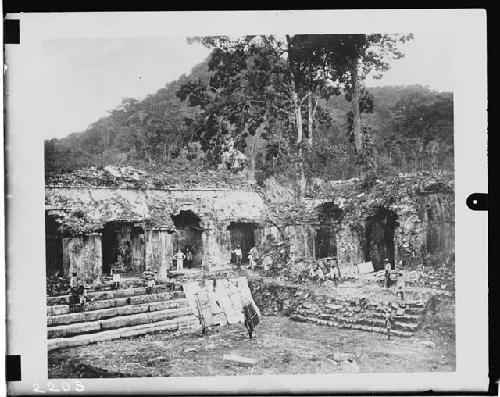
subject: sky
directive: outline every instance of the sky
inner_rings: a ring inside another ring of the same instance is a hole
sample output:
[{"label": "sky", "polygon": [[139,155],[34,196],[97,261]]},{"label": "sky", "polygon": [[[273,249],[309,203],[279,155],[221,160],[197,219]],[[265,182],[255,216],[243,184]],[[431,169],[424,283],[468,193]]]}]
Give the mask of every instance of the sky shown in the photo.
[{"label": "sky", "polygon": [[[61,138],[73,132],[83,131],[93,122],[106,115],[108,111],[118,106],[123,98],[134,98],[141,99],[163,87],[183,74],[188,74],[193,66],[203,61],[210,51],[199,44],[187,44],[185,37],[160,38],[92,39],[62,39],[46,41],[43,47],[43,68],[44,90],[43,94],[44,138]],[[404,45],[405,58],[391,62],[391,69],[380,80],[368,79],[365,83],[370,86],[422,84],[438,91],[452,91],[452,72],[450,74],[452,50],[449,36],[433,34],[415,34],[414,40]]]}]

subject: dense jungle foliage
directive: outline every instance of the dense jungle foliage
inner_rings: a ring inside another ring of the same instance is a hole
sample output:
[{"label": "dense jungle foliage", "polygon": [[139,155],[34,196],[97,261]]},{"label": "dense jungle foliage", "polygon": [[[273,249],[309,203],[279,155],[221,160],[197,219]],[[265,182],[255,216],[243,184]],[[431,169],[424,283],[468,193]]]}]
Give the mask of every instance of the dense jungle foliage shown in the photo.
[{"label": "dense jungle foliage", "polygon": [[91,166],[131,166],[142,169],[170,171],[174,174],[224,169],[243,174],[259,183],[271,175],[304,183],[314,178],[342,179],[370,174],[385,175],[403,172],[453,170],[453,98],[451,93],[434,91],[424,86],[390,86],[367,88],[364,83],[368,75],[380,75],[389,68],[389,59],[397,59],[403,56],[405,42],[412,39],[410,35],[297,35],[280,38],[273,36],[247,36],[235,39],[220,37],[190,38],[212,49],[210,56],[190,72],[141,100],[126,98],[106,116],[92,123],[85,131],[73,133],[64,138],[45,140],[45,175],[69,172]]}]

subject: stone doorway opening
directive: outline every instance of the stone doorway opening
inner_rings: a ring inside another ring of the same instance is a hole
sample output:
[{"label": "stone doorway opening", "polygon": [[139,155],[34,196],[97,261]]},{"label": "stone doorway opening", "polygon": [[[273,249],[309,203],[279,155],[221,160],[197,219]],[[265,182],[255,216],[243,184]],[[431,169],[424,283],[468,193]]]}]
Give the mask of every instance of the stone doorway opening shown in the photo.
[{"label": "stone doorway opening", "polygon": [[322,225],[316,230],[316,234],[315,251],[316,259],[320,259],[324,258],[333,257],[337,255],[337,246],[336,237],[332,226]]},{"label": "stone doorway opening", "polygon": [[179,248],[184,252],[189,249],[194,257],[191,263],[184,261],[184,268],[201,268],[203,255],[202,234],[201,220],[195,213],[190,210],[181,210],[178,215],[171,215],[176,231],[173,235],[173,248],[174,256]]},{"label": "stone doorway opening", "polygon": [[379,270],[383,269],[383,261],[387,258],[391,264],[392,268],[395,269],[395,244],[394,240],[395,230],[398,225],[397,216],[394,212],[384,208],[380,208],[371,216],[367,217],[366,222],[365,249],[365,261],[372,261],[375,270]]},{"label": "stone doorway opening", "polygon": [[316,229],[315,248],[315,255],[316,259],[320,259],[329,257],[333,257],[337,255],[337,241],[336,234],[339,228],[342,216],[342,210],[337,205],[332,202],[328,202],[321,205],[317,208],[318,213],[319,225]]},{"label": "stone doorway opening", "polygon": [[144,229],[129,222],[121,221],[115,221],[106,223],[102,231],[102,256],[103,266],[102,270],[103,274],[110,274],[113,267],[117,267],[122,268],[125,274],[133,276],[142,274],[145,269],[145,240]]},{"label": "stone doorway opening", "polygon": [[255,235],[256,225],[255,223],[237,222],[231,222],[227,229],[230,231],[230,250],[234,249],[236,246],[240,245],[242,253],[242,263],[248,263],[248,254],[251,249],[255,246]]},{"label": "stone doorway opening", "polygon": [[64,272],[63,263],[63,238],[62,233],[59,229],[60,225],[53,216],[51,216],[45,213],[45,245],[46,267],[46,276],[52,276],[56,274],[62,276]]}]

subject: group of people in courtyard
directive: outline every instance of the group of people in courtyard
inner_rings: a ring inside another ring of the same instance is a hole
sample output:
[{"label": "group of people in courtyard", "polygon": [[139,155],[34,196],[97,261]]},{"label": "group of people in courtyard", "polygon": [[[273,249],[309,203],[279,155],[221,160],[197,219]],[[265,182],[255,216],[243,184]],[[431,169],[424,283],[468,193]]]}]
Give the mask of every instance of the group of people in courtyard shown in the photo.
[{"label": "group of people in courtyard", "polygon": [[[231,263],[239,269],[243,263],[243,254],[242,249],[240,244],[236,244],[231,251]],[[256,247],[252,247],[248,252],[247,259],[248,266],[247,264],[248,269],[256,269],[259,257],[259,254]]]},{"label": "group of people in courtyard", "polygon": [[321,287],[326,280],[332,280],[336,288],[341,278],[341,273],[339,268],[338,261],[336,257],[331,258],[327,258],[326,262],[321,262],[319,261],[311,263],[309,271],[309,278],[318,282]]}]

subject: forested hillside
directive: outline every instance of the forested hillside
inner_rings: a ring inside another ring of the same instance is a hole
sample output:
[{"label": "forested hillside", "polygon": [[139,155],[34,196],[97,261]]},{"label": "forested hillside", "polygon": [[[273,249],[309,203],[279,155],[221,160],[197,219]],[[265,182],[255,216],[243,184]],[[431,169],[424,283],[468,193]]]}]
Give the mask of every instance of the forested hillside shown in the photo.
[{"label": "forested hillside", "polygon": [[[180,175],[207,170],[223,170],[243,174],[259,183],[271,175],[294,179],[344,179],[369,173],[388,174],[426,170],[453,170],[453,98],[451,93],[433,91],[423,86],[390,86],[371,88],[364,87],[363,78],[370,70],[382,72],[388,68],[385,59],[366,58],[368,45],[388,46],[384,40],[375,37],[355,54],[362,67],[353,71],[347,49],[348,40],[336,41],[316,35],[299,35],[280,42],[272,37],[247,37],[235,40],[220,37],[197,39],[213,50],[209,58],[191,71],[140,101],[128,97],[106,116],[92,123],[85,131],[73,133],[62,139],[52,139],[45,142],[46,175],[69,172],[90,166],[129,165],[142,169],[169,171]],[[396,58],[403,55],[390,48]]]}]

